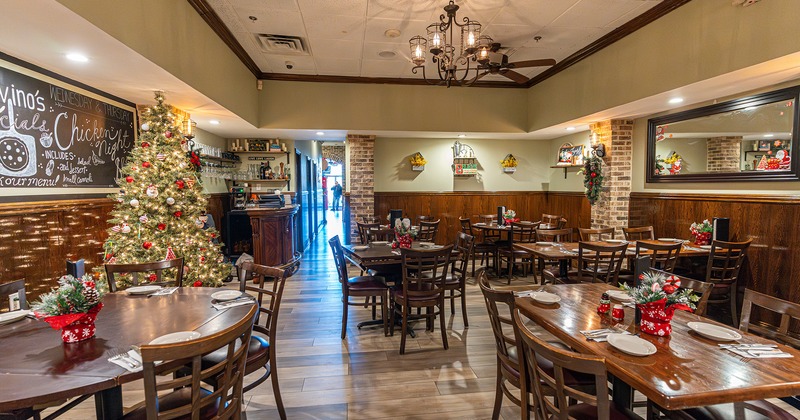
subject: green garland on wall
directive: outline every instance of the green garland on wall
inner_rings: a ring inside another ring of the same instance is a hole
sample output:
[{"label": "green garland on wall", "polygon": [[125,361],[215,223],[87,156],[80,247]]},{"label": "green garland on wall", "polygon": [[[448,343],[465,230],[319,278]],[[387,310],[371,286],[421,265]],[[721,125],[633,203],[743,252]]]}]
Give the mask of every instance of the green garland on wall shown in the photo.
[{"label": "green garland on wall", "polygon": [[587,158],[581,171],[584,176],[584,180],[585,194],[589,201],[590,205],[594,205],[600,197],[603,182],[602,163],[602,159],[596,156],[592,156]]}]

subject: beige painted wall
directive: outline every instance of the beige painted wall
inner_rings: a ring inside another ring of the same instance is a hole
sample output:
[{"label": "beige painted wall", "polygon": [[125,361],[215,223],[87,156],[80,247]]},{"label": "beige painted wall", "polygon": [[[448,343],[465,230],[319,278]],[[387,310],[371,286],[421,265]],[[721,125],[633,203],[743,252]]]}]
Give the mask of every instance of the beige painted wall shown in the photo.
[{"label": "beige painted wall", "polygon": [[[195,136],[194,141],[197,143],[208,146],[221,148],[225,151],[226,145],[226,140],[223,138],[214,134],[195,127],[194,132]],[[201,176],[205,193],[221,193],[227,191],[227,187],[223,179]],[[199,145],[195,147],[200,147]]]},{"label": "beige painted wall", "polygon": [[[549,191],[559,191],[580,192],[584,191],[583,182],[583,176],[578,173],[581,168],[575,167],[565,169],[567,174],[565,179],[564,168],[549,168]],[[590,149],[589,132],[588,130],[560,137],[549,141],[550,145],[548,156],[548,165],[555,165],[558,160],[558,153],[561,145],[565,143],[570,143],[574,146],[583,145],[585,151]]]},{"label": "beige painted wall", "polygon": [[764,1],[749,7],[733,7],[730,0],[703,0],[690,2],[612,45],[528,90],[528,132],[575,119],[616,106],[800,51],[800,37],[786,35],[795,33],[800,16],[800,5],[797,0],[776,0]]},{"label": "beige painted wall", "polygon": [[[461,143],[472,147],[479,164],[479,175],[475,177],[454,177],[451,167],[453,161],[452,146],[456,139],[429,139],[377,138],[375,146],[375,192],[402,191],[537,191],[546,190],[549,179],[551,160],[549,154],[550,145],[548,141],[535,141],[480,139],[458,139]],[[407,159],[416,152],[420,152],[428,162],[423,172],[413,172]],[[510,152],[517,158],[519,165],[515,173],[509,174],[503,172],[500,162]]]},{"label": "beige painted wall", "polygon": [[422,86],[264,81],[264,88],[260,95],[260,128],[267,128],[323,130],[329,129],[379,131],[383,130],[402,131],[489,132],[522,133],[526,125],[527,103],[525,89],[451,88]]},{"label": "beige painted wall", "polygon": [[[258,103],[255,77],[241,62],[235,54],[231,51],[187,1],[175,0],[112,0],[96,1],[74,0],[57,0],[96,26],[213,100],[252,124],[257,126]],[[90,85],[92,81],[83,81]]]}]

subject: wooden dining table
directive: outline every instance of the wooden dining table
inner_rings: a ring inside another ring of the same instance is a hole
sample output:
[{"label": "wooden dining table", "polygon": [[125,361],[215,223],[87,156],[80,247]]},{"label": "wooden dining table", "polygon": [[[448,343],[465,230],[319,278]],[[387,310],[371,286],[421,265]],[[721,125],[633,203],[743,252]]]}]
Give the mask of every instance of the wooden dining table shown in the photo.
[{"label": "wooden dining table", "polygon": [[[573,285],[548,285],[545,290],[560,296],[560,302],[550,305],[538,303],[529,297],[517,298],[515,302],[521,313],[578,352],[604,357],[608,371],[613,377],[614,389],[613,398],[618,407],[629,410],[632,399],[632,389],[637,390],[664,409],[673,410],[723,403],[800,395],[800,351],[752,334],[741,332],[742,338],[736,342],[744,344],[777,344],[779,349],[794,356],[790,358],[744,358],[719,347],[719,342],[698,335],[688,327],[687,322],[698,321],[729,327],[684,311],[676,311],[672,323],[672,334],[666,338],[642,334],[638,336],[656,346],[656,354],[643,357],[632,356],[619,351],[606,342],[588,341],[579,331],[606,328],[616,324],[606,315],[599,315],[596,310],[601,294],[610,288],[607,284],[577,284]],[[623,322],[631,333],[638,334],[639,330],[634,324],[634,308],[626,308]]]},{"label": "wooden dining table", "polygon": [[62,343],[60,331],[54,330],[44,321],[27,319],[0,327],[0,413],[94,393],[97,419],[118,419],[122,417],[122,402],[121,385],[142,379],[142,372],[131,372],[107,360],[118,351],[129,351],[132,345],[146,344],[158,337],[178,331],[195,331],[205,336],[229,328],[246,317],[250,307],[246,305],[217,310],[211,306],[211,295],[221,289],[184,287],[172,294],[163,296],[129,295],[125,292],[109,293],[103,299],[103,307],[96,318],[96,337],[76,343]]}]

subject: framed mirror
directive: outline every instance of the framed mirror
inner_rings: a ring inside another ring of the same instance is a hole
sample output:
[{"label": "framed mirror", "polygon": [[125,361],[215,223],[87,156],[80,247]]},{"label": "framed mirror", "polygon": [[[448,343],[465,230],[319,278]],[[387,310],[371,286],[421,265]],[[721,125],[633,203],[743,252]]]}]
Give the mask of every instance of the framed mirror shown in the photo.
[{"label": "framed mirror", "polygon": [[648,120],[647,182],[698,182],[799,180],[800,171],[800,151],[798,145],[798,133],[800,129],[800,114],[798,104],[800,97],[800,86],[789,88],[733,100],[700,108],[663,116]]}]

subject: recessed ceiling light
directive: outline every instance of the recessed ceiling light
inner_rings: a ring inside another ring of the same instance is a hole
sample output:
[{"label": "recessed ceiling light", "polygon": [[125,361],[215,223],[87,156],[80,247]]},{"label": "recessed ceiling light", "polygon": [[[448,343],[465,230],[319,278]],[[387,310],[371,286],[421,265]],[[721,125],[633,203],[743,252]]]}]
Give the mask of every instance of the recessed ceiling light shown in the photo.
[{"label": "recessed ceiling light", "polygon": [[379,52],[378,55],[383,58],[390,59],[396,57],[397,54],[393,51],[388,50],[384,50]]},{"label": "recessed ceiling light", "polygon": [[667,102],[670,104],[678,104],[683,102],[684,100],[684,99],[680,97],[676,97],[671,99]]},{"label": "recessed ceiling light", "polygon": [[774,136],[773,134],[765,134],[764,137],[766,138],[770,138]]},{"label": "recessed ceiling light", "polygon": [[400,36],[401,35],[401,31],[397,29],[387,29],[384,34],[387,38],[396,38]]},{"label": "recessed ceiling light", "polygon": [[209,123],[213,125],[218,125],[221,123],[217,120],[210,120]]},{"label": "recessed ceiling light", "polygon": [[85,55],[78,53],[67,53],[66,58],[72,61],[79,62],[87,62],[90,60]]},{"label": "recessed ceiling light", "polygon": [[461,138],[465,138],[466,136],[466,134],[459,134],[458,137]]},{"label": "recessed ceiling light", "polygon": [[569,131],[574,131],[575,129],[575,127],[574,126],[573,126],[566,127],[566,130]]},{"label": "recessed ceiling light", "polygon": [[319,136],[323,136],[325,133],[321,131],[319,131],[315,133],[317,134],[315,135]]}]

